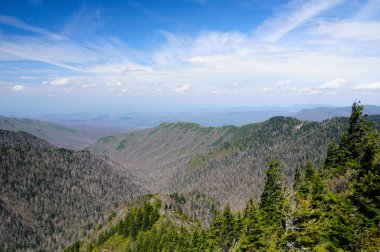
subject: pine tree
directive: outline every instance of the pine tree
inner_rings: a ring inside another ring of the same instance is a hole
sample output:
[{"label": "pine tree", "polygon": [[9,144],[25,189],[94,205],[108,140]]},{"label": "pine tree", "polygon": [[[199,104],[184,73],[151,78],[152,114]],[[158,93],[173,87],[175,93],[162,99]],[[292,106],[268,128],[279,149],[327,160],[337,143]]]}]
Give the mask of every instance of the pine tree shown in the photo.
[{"label": "pine tree", "polygon": [[223,247],[225,248],[229,248],[232,244],[234,240],[235,234],[235,221],[234,216],[231,211],[231,209],[229,205],[227,205],[224,210],[223,213],[223,229],[222,233],[224,241]]},{"label": "pine tree", "polygon": [[269,163],[269,167],[266,174],[265,185],[261,197],[260,210],[264,213],[266,223],[270,226],[275,230],[279,231],[283,231],[285,222],[285,219],[283,211],[284,202],[285,198],[284,199],[283,181],[282,170],[278,162],[274,161]]},{"label": "pine tree", "polygon": [[254,201],[253,197],[251,197],[245,208],[244,212],[243,229],[240,236],[239,241],[237,245],[237,251],[249,251],[262,250],[266,247],[266,243],[265,238],[267,231],[265,227],[263,216],[260,211],[258,204]]},{"label": "pine tree", "polygon": [[300,187],[302,183],[302,179],[301,168],[299,164],[295,167],[294,178],[293,188],[295,191],[299,190]]},{"label": "pine tree", "polygon": [[378,225],[380,221],[380,139],[378,133],[372,131],[367,137],[363,156],[361,160],[361,164],[358,169],[357,179],[357,183],[355,185],[355,193],[354,197],[355,201],[358,205],[365,216],[374,221],[372,225]]},{"label": "pine tree", "polygon": [[213,217],[208,234],[208,246],[211,251],[219,249],[223,247],[224,241],[223,235],[224,219],[222,214],[219,210],[215,210],[213,216]]},{"label": "pine tree", "polygon": [[[351,115],[349,119],[349,126],[348,130],[344,133],[341,139],[338,150],[333,146],[328,150],[333,153],[328,153],[326,162],[329,169],[334,168],[335,173],[340,172],[344,172],[349,168],[357,168],[359,160],[363,154],[364,143],[366,139],[366,136],[370,130],[368,123],[365,119],[362,113],[364,108],[360,105],[360,101],[353,103]],[[335,155],[335,158],[332,157]]]}]

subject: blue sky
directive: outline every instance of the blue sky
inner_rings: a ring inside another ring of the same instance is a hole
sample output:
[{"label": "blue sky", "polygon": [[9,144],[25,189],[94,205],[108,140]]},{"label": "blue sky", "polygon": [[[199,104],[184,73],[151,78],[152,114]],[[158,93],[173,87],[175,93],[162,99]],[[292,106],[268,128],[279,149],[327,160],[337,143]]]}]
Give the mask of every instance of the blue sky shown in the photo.
[{"label": "blue sky", "polygon": [[364,103],[380,105],[380,0],[295,0],[287,1],[271,0],[219,0],[91,1],[1,0],[0,8],[0,112],[16,110],[32,111],[98,109],[108,110],[132,107],[217,107],[274,105],[278,106],[305,103],[316,103],[336,105],[349,105],[355,99],[361,99]]}]

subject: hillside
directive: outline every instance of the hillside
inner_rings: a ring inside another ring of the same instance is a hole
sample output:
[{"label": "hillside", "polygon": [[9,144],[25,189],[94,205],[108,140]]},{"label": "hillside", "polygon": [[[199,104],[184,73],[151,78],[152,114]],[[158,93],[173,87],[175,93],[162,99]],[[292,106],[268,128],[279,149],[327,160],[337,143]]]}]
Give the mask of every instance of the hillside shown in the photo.
[{"label": "hillside", "polygon": [[[321,121],[335,117],[346,117],[350,116],[351,112],[351,107],[316,107],[318,108],[304,109],[295,114],[294,117],[300,120],[319,121]],[[371,105],[367,105],[365,106],[364,107],[364,113],[365,113],[369,115],[376,115],[380,114],[380,106]]]},{"label": "hillside", "polygon": [[[229,205],[223,209],[215,209],[210,227],[201,227],[197,221],[192,221],[169,204],[165,198],[159,195],[140,198],[140,205],[133,204],[126,210],[116,212],[110,216],[109,221],[102,225],[100,230],[92,233],[83,240],[78,240],[65,250],[69,252],[90,251],[208,251],[229,251],[233,252],[262,251],[378,251],[380,247],[380,201],[378,196],[380,192],[380,140],[379,133],[371,127],[362,115],[362,107],[355,103],[347,128],[338,143],[329,145],[327,156],[320,168],[314,166],[312,162],[298,163],[289,185],[285,181],[286,170],[276,160],[268,161],[263,190],[258,202],[253,196],[246,202],[244,210],[234,215]],[[176,201],[187,202],[185,195],[177,194]]]},{"label": "hillside", "polygon": [[0,242],[0,251],[11,249],[21,250],[42,248],[48,251],[54,251],[66,245],[77,237],[81,237],[86,230],[91,230],[101,218],[105,214],[117,204],[125,200],[130,199],[142,193],[138,181],[122,167],[104,156],[94,155],[86,151],[75,151],[57,148],[42,140],[23,132],[15,132],[0,130]]},{"label": "hillside", "polygon": [[280,159],[289,178],[296,164],[308,160],[321,164],[325,157],[328,143],[333,140],[339,140],[340,135],[347,128],[347,118],[336,118],[319,123],[315,122],[303,122],[293,118],[281,117],[275,117],[262,123],[251,124],[241,127],[230,126],[218,127],[203,127],[196,124],[188,123],[162,124],[155,128],[122,135],[109,136],[98,140],[96,144],[89,147],[90,152],[107,155],[112,159],[119,162],[147,185],[150,190],[155,193],[188,192],[200,191],[208,196],[219,201],[223,204],[229,201],[235,210],[242,209],[252,191],[257,197],[262,190],[267,159]]},{"label": "hillside", "polygon": [[30,119],[12,118],[4,117],[0,116],[0,129],[5,130],[19,131],[23,131],[35,136],[41,139],[43,139],[56,146],[64,148],[75,149],[81,149],[89,145],[94,143],[98,138],[104,135],[102,131],[90,129],[90,130],[83,129],[79,130],[58,124],[43,121]]}]

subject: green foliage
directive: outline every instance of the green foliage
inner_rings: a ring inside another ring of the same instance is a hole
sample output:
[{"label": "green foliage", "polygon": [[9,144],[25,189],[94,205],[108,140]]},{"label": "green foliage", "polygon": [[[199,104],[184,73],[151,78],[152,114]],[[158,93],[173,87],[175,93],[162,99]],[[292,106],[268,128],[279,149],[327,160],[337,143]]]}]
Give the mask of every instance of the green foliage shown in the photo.
[{"label": "green foliage", "polygon": [[339,144],[339,147],[332,143],[329,147],[326,161],[325,162],[325,168],[332,170],[334,174],[341,172],[345,172],[349,168],[355,168],[358,164],[363,154],[363,151],[366,145],[367,136],[371,131],[368,122],[362,114],[363,108],[360,104],[360,102],[354,102],[352,109],[352,113],[349,119],[349,126],[347,130],[343,135]]},{"label": "green foliage", "polygon": [[280,232],[284,227],[284,211],[283,213],[284,200],[283,179],[282,170],[278,162],[274,161],[269,163],[269,167],[267,171],[264,189],[261,198],[260,208],[264,215],[265,222],[275,230]]},{"label": "green foliage", "polygon": [[107,144],[112,142],[116,140],[116,137],[114,136],[106,136],[101,138],[97,141],[102,144]]},{"label": "green foliage", "polygon": [[266,229],[264,219],[262,214],[257,203],[256,203],[252,197],[251,198],[245,207],[243,218],[243,228],[240,235],[239,241],[237,247],[237,251],[245,251],[265,249],[266,245],[265,237],[266,235]]},{"label": "green foliage", "polygon": [[[299,248],[306,247],[315,247],[333,250],[369,251],[374,246],[379,246],[378,239],[366,239],[360,235],[364,232],[375,233],[374,228],[379,225],[379,211],[380,207],[378,195],[380,195],[379,156],[379,137],[375,130],[370,128],[362,113],[363,108],[358,103],[354,103],[348,129],[344,134],[339,144],[330,144],[323,172],[317,172],[309,163],[303,173],[299,173],[295,179],[296,199],[298,204],[293,214],[293,222],[294,228],[285,237],[286,242],[292,241],[295,247]],[[362,246],[359,250],[358,242]]]},{"label": "green foliage", "polygon": [[66,252],[80,252],[81,242],[79,241],[77,241],[75,242],[63,251]]},{"label": "green foliage", "polygon": [[[251,197],[242,213],[234,214],[228,204],[224,209],[215,209],[209,228],[204,228],[184,217],[173,209],[161,209],[162,215],[159,214],[160,206],[148,201],[139,207],[131,208],[123,219],[107,230],[102,232],[96,240],[88,245],[79,241],[69,247],[70,251],[82,251],[86,249],[93,251],[109,250],[116,251],[376,251],[380,250],[380,139],[378,133],[369,127],[362,113],[362,108],[359,103],[354,102],[348,128],[339,142],[330,144],[327,157],[321,169],[310,161],[297,165],[294,171],[294,185],[288,188],[283,175],[283,169],[277,161],[269,162],[260,204]],[[299,122],[295,120],[284,126],[283,122],[286,118],[279,117],[272,119],[271,126],[279,132],[287,132],[294,131]],[[184,195],[174,192],[170,197],[177,205],[185,205],[188,201]],[[250,134],[254,126],[239,129],[241,134]],[[185,129],[195,126],[184,124]],[[303,126],[296,128],[301,131]],[[244,144],[254,144],[245,141]],[[197,199],[203,198],[198,194]]]},{"label": "green foliage", "polygon": [[176,192],[170,195],[171,200],[172,199],[175,200],[176,203],[181,204],[185,204],[186,202],[186,197],[184,195],[177,192]]},{"label": "green foliage", "polygon": [[379,137],[377,133],[373,132],[369,134],[366,141],[361,162],[361,166],[359,166],[358,173],[358,179],[354,185],[354,195],[355,201],[358,205],[364,216],[368,217],[370,220],[374,220],[373,224],[379,223],[380,219],[380,148]]},{"label": "green foliage", "polygon": [[126,137],[125,139],[121,141],[118,145],[116,149],[119,150],[125,149],[126,148],[126,144],[128,140]]},{"label": "green foliage", "polygon": [[140,207],[132,208],[127,212],[125,218],[121,220],[114,226],[100,234],[98,240],[87,246],[95,250],[102,247],[105,244],[111,239],[116,236],[127,238],[133,240],[137,240],[140,233],[151,229],[158,220],[160,216],[158,209],[159,205],[154,205],[146,202]]}]

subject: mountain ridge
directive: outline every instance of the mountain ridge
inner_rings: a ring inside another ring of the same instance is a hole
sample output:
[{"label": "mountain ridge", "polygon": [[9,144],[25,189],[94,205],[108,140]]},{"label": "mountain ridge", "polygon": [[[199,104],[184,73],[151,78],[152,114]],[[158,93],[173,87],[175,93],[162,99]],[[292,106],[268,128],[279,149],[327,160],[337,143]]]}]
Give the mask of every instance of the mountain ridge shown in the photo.
[{"label": "mountain ridge", "polygon": [[282,160],[286,173],[291,174],[296,163],[310,160],[320,165],[325,157],[328,144],[332,141],[338,141],[341,134],[346,128],[348,118],[335,118],[319,122],[300,121],[294,118],[278,116],[261,123],[255,123],[243,126],[204,127],[193,123],[164,123],[154,128],[118,135],[109,136],[101,139],[86,149],[92,152],[106,155],[120,163],[129,170],[137,177],[143,179],[149,190],[155,193],[170,193],[174,191],[191,193],[195,191],[199,191],[221,202],[222,205],[229,203],[237,210],[243,208],[243,203],[249,196],[252,191],[257,197],[262,189],[265,170],[267,159],[276,158]]},{"label": "mountain ridge", "polygon": [[112,209],[113,205],[142,194],[144,192],[139,184],[139,180],[130,174],[118,164],[106,157],[92,154],[87,151],[75,151],[55,147],[43,140],[24,132],[17,132],[0,130],[0,223],[0,250],[14,249],[18,250],[43,248],[51,250],[61,249],[88,229],[90,221],[94,225],[101,219],[103,214]]},{"label": "mountain ridge", "polygon": [[37,120],[33,119],[21,118],[16,118],[6,117],[0,116],[0,129],[5,130],[19,131],[23,131],[42,139],[43,139],[56,146],[59,147],[78,150],[84,148],[93,143],[100,137],[105,133],[94,130],[79,130],[66,126],[46,121]]}]

